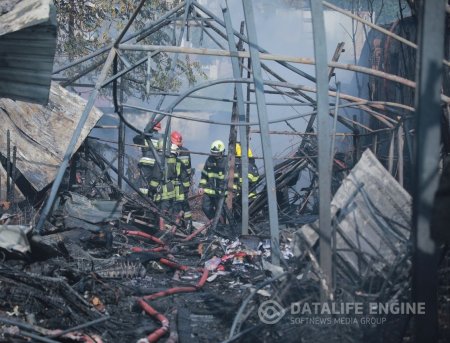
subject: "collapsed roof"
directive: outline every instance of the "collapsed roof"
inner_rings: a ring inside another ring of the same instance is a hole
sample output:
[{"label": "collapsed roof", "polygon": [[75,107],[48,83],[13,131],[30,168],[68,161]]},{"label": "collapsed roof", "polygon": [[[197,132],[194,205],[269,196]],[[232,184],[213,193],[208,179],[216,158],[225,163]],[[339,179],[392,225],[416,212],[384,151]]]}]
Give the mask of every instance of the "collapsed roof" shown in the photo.
[{"label": "collapsed roof", "polygon": [[[411,218],[412,198],[407,192],[383,166],[370,150],[366,150],[359,161],[342,183],[331,203],[331,211],[333,224],[336,228],[336,252],[338,257],[336,262],[339,274],[352,282],[358,282],[368,273],[372,275],[376,274],[388,279],[390,276],[389,272],[397,260],[404,257],[407,253],[411,224]],[[319,241],[318,228],[318,222],[300,228],[298,235],[301,240],[305,240],[309,246],[313,246]]]},{"label": "collapsed roof", "polygon": [[[62,161],[72,134],[77,124],[86,103],[84,99],[68,91],[56,84],[52,84],[50,91],[49,103],[45,106],[7,99],[0,99],[0,120],[2,124],[0,128],[0,136],[5,138],[9,129],[11,137],[11,146],[17,146],[17,167],[20,172],[38,192],[54,180],[57,170]],[[100,110],[93,108],[77,142],[76,149],[80,146],[102,115]],[[3,156],[7,155],[6,140],[0,140],[0,152]]]}]

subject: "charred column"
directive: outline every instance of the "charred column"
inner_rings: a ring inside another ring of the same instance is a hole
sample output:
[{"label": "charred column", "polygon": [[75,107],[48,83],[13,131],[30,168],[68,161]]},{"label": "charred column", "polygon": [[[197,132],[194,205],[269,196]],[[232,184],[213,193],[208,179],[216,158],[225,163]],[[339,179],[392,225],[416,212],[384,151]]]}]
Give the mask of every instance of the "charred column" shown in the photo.
[{"label": "charred column", "polygon": [[[330,150],[331,146],[330,133],[328,91],[328,78],[327,57],[326,38],[322,3],[319,1],[310,0],[311,7],[313,28],[314,46],[314,53],[316,62],[315,67],[317,83],[318,150],[319,195],[320,255],[320,265],[324,273],[324,276],[330,290],[333,290],[332,281],[332,247],[331,212],[330,208],[331,196],[331,169]],[[325,294],[322,294],[322,300],[326,299]]]},{"label": "charred column", "polygon": [[10,199],[10,180],[11,162],[10,143],[10,132],[8,129],[7,134],[7,151],[6,170],[6,201],[9,201]]},{"label": "charred column", "polygon": [[435,196],[438,185],[441,129],[440,121],[442,110],[440,106],[443,68],[445,21],[445,2],[440,0],[419,1],[420,9],[419,13],[418,48],[416,71],[417,88],[415,93],[416,121],[416,131],[413,191],[413,229],[412,233],[413,247],[413,278],[412,289],[413,301],[425,303],[426,315],[414,317],[414,323],[415,343],[438,342],[438,322],[437,311],[438,301],[437,297],[438,281],[437,269],[438,263],[437,243],[432,238],[430,225]]}]

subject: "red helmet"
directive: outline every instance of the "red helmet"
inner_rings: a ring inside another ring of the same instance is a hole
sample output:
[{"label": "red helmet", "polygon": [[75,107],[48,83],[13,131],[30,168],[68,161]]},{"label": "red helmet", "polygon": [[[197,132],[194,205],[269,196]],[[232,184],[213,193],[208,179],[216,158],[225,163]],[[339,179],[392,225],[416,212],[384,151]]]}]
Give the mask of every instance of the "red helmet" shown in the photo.
[{"label": "red helmet", "polygon": [[171,143],[178,145],[176,146],[181,146],[182,144],[182,135],[177,131],[173,131],[171,135]]},{"label": "red helmet", "polygon": [[161,122],[159,122],[153,121],[154,126],[153,129],[153,130],[160,131],[161,129]]}]

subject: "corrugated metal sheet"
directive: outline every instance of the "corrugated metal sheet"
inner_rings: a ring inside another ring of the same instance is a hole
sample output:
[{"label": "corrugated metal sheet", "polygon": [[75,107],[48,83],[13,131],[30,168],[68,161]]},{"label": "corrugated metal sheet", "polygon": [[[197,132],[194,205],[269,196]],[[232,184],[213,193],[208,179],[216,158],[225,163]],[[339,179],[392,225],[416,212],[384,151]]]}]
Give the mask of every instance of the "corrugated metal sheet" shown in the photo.
[{"label": "corrugated metal sheet", "polygon": [[51,77],[56,46],[56,10],[51,0],[23,0],[18,3],[7,13],[0,16],[0,97],[4,97],[42,104],[46,104],[48,100]]},{"label": "corrugated metal sheet", "polygon": [[[0,137],[5,137],[8,129],[11,134],[11,146],[17,146],[17,168],[37,191],[41,190],[54,180],[56,173],[64,155],[72,135],[86,104],[86,100],[66,90],[54,82],[50,91],[49,104],[45,106],[7,99],[0,99]],[[95,108],[91,112],[79,138],[75,150],[80,146],[102,115],[101,111]],[[0,153],[6,157],[6,139],[0,139]]]},{"label": "corrugated metal sheet", "polygon": [[[332,219],[337,230],[336,239],[337,256],[336,266],[348,274],[352,272],[355,277],[363,275],[369,269],[382,275],[393,265],[395,260],[407,254],[412,214],[412,198],[405,190],[382,165],[373,153],[368,149],[364,153],[359,161],[342,183],[331,203],[331,209]],[[297,233],[297,239],[306,240],[310,246],[314,246],[318,241],[318,222],[302,227]],[[297,247],[302,244],[297,240]]]}]

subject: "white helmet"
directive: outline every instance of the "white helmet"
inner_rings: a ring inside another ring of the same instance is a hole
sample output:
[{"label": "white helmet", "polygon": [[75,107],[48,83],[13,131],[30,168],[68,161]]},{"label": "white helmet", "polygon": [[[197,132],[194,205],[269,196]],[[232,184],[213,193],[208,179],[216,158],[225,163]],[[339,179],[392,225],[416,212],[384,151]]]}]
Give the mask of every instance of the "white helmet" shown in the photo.
[{"label": "white helmet", "polygon": [[223,154],[225,150],[225,144],[220,140],[215,140],[211,145],[210,151],[212,155],[218,156]]}]

